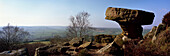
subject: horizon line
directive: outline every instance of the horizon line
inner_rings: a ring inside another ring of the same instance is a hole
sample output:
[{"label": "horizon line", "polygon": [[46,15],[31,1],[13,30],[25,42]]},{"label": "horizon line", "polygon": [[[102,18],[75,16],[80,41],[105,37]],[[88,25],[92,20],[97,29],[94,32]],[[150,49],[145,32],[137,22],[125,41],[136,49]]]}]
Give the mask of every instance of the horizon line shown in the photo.
[{"label": "horizon line", "polygon": [[[48,25],[43,26],[37,25],[39,26],[32,25],[34,26],[17,26],[20,27],[58,27],[56,26],[46,26]],[[118,27],[107,27],[97,26],[93,26],[91,27],[100,28],[120,28]],[[69,27],[67,26],[60,26],[63,27]],[[0,26],[0,27],[4,27],[5,26]],[[13,26],[12,24],[11,26]]]},{"label": "horizon line", "polygon": [[[58,27],[56,26],[17,26],[20,27]],[[98,28],[118,28],[120,27],[104,27],[100,26],[102,27],[97,26],[93,26],[91,27]],[[145,29],[151,29],[153,28],[148,28],[142,27]],[[67,26],[58,26],[61,27],[69,27]],[[5,26],[0,26],[0,27],[4,27]],[[121,29],[122,28],[120,28],[120,29]]]}]

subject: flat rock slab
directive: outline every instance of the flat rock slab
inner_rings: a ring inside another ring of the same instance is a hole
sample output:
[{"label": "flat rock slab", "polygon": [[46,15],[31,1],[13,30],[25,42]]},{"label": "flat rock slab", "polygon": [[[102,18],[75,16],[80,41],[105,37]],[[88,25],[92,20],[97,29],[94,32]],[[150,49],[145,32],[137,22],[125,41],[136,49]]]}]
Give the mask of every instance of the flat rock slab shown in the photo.
[{"label": "flat rock slab", "polygon": [[108,7],[106,11],[106,12],[105,16],[106,15],[105,19],[116,21],[119,23],[134,23],[140,25],[148,25],[152,24],[153,20],[155,16],[154,13],[150,12],[148,12],[140,10],[135,10],[123,8],[120,8]]}]

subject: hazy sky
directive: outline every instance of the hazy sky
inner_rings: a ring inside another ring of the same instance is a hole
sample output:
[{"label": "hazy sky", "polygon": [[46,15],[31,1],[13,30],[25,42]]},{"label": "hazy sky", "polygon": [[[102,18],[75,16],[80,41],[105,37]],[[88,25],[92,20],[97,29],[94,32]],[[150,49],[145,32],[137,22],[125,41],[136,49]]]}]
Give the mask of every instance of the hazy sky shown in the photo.
[{"label": "hazy sky", "polygon": [[89,17],[91,24],[96,27],[119,27],[119,26],[116,22],[103,19],[105,18],[105,12],[108,6],[109,7],[115,7],[124,8],[137,9],[149,11],[154,12],[156,16],[153,23],[150,27],[157,25],[160,23],[163,16],[164,15],[168,12],[170,11],[170,0],[0,0],[0,26],[4,26],[8,24],[9,22],[11,25],[18,26],[65,26],[69,25],[70,22],[69,19],[71,16],[75,16],[78,13],[84,11],[89,12],[91,16]]}]

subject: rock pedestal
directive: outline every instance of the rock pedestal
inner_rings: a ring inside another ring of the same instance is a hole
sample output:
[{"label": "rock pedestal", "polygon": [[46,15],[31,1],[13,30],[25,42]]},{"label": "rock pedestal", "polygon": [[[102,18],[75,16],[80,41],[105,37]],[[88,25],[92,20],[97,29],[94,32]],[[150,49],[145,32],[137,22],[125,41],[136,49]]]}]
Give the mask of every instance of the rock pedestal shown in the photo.
[{"label": "rock pedestal", "polygon": [[155,16],[154,13],[142,11],[140,10],[134,10],[122,8],[116,8],[110,7],[109,8],[108,7],[106,11],[106,15],[105,19],[110,20],[112,20],[118,22],[121,27],[122,31],[123,29],[122,35],[124,35],[128,36],[128,38],[136,39],[138,38],[142,39],[143,37],[142,38],[142,33],[143,29],[141,25],[148,25],[152,24],[154,17]]}]

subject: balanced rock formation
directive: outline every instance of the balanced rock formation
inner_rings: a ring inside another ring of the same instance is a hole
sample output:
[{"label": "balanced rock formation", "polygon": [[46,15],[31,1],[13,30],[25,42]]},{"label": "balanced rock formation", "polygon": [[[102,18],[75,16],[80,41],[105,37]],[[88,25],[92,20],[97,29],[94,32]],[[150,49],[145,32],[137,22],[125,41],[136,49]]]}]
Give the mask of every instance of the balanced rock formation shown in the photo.
[{"label": "balanced rock formation", "polygon": [[[143,39],[142,33],[143,29],[141,25],[147,25],[152,24],[154,17],[155,16],[154,13],[142,11],[140,10],[135,10],[120,8],[114,8],[110,7],[108,8],[107,8],[106,12],[105,16],[106,15],[105,19],[110,20],[112,20],[118,22],[121,27],[122,31],[123,31],[122,34],[115,36],[112,42],[112,43],[109,44],[97,51],[97,53],[101,53],[112,47],[112,46],[115,42],[117,46],[118,45],[119,47],[123,47],[123,45],[125,49],[125,44],[124,46],[125,42],[127,42],[129,40],[134,39],[134,43],[137,43],[139,40],[139,39]],[[99,37],[98,39],[100,39]],[[135,42],[136,40],[137,42]]]},{"label": "balanced rock formation", "polygon": [[152,24],[154,17],[155,16],[154,13],[150,12],[147,12],[139,10],[134,10],[122,8],[116,8],[110,7],[108,8],[107,8],[106,12],[105,16],[106,15],[105,19],[110,20],[112,20],[118,22],[122,29],[123,30],[122,35],[127,35],[128,38],[135,39],[140,38],[140,39],[144,38],[142,36],[143,27],[142,29],[141,25],[148,25]]}]

